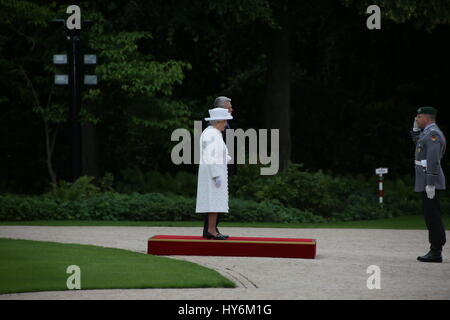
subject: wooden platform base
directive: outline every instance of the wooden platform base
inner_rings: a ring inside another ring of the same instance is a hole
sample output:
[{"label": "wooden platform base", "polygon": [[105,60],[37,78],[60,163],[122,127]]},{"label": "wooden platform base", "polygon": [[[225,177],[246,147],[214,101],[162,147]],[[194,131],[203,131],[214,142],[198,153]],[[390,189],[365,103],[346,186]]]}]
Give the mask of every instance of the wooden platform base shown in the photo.
[{"label": "wooden platform base", "polygon": [[231,237],[226,240],[208,240],[198,236],[155,235],[148,240],[148,248],[147,253],[157,255],[185,255],[208,256],[268,257],[289,258],[295,258],[314,259],[316,255],[316,239],[280,238],[235,237]]}]

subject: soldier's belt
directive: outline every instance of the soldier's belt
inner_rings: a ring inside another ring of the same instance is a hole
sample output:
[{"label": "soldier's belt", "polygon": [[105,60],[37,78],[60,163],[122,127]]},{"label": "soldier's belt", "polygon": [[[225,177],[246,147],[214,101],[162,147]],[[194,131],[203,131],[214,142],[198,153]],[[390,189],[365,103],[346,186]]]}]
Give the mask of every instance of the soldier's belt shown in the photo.
[{"label": "soldier's belt", "polygon": [[418,161],[420,160],[415,160],[415,164],[421,166],[425,168],[427,167],[427,160],[422,160]]}]

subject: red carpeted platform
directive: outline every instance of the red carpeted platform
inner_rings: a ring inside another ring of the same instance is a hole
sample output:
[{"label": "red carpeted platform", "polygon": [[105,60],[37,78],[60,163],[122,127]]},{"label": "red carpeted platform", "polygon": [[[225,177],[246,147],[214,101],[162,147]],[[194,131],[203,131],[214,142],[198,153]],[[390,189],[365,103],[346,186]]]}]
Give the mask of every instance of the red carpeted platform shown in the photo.
[{"label": "red carpeted platform", "polygon": [[297,258],[314,259],[316,255],[316,239],[280,238],[237,237],[231,237],[226,240],[208,240],[198,236],[155,235],[148,240],[148,254],[161,255],[186,255],[209,256],[230,256],[263,257]]}]

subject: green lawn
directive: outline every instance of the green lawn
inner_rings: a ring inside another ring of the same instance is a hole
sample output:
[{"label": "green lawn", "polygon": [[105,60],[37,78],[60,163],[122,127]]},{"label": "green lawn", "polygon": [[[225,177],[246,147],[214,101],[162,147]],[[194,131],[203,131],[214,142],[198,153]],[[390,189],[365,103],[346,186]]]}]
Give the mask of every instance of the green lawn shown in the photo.
[{"label": "green lawn", "polygon": [[[321,223],[287,224],[288,223],[252,222],[221,222],[219,226],[226,227],[245,227],[268,228],[356,228],[379,229],[426,229],[423,216],[402,216],[388,219],[370,220],[343,222]],[[1,225],[60,226],[163,226],[186,227],[195,227],[199,228],[203,226],[203,221],[15,221],[11,222],[0,222]],[[444,215],[443,218],[446,229],[450,229],[450,215]]]},{"label": "green lawn", "polygon": [[4,293],[57,290],[67,290],[66,280],[72,275],[66,273],[67,267],[71,265],[79,265],[81,272],[81,289],[143,288],[195,288],[218,287],[236,287],[233,283],[215,271],[193,263],[118,249],[100,247],[89,245],[65,244],[24,240],[0,239],[0,293]]}]

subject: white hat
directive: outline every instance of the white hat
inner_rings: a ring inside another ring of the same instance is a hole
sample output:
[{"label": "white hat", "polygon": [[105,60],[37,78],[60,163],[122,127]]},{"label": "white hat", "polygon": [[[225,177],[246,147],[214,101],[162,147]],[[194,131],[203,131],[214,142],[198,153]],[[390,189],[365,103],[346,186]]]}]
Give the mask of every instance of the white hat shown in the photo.
[{"label": "white hat", "polygon": [[223,108],[215,108],[209,110],[210,117],[209,118],[205,118],[206,121],[217,120],[224,120],[233,119],[233,117],[229,113],[227,109]]}]

